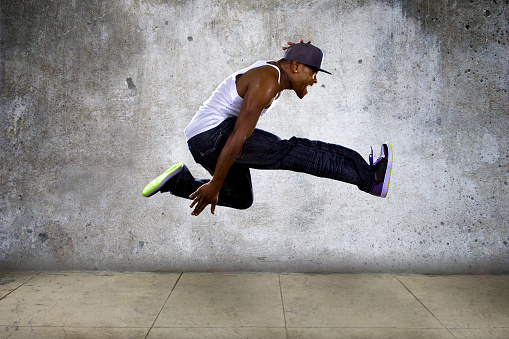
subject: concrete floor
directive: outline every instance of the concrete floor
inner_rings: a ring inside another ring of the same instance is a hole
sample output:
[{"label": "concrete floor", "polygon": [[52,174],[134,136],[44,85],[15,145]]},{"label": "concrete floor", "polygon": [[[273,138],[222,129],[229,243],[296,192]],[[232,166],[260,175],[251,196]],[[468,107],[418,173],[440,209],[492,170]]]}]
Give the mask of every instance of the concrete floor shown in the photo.
[{"label": "concrete floor", "polygon": [[505,338],[509,338],[509,276],[438,276],[360,275],[290,275],[268,274],[201,274],[195,273],[173,274],[150,273],[62,272],[0,272],[0,338]]}]

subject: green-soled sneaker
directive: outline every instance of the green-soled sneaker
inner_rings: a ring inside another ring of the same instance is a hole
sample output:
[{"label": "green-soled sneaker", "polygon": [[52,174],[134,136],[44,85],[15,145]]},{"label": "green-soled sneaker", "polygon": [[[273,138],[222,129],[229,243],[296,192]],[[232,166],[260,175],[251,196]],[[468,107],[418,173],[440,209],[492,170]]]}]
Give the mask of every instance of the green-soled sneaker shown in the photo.
[{"label": "green-soled sneaker", "polygon": [[160,191],[160,190],[169,180],[177,175],[181,172],[183,167],[183,163],[178,163],[163,173],[153,180],[147,185],[145,187],[142,193],[142,196],[149,197]]}]

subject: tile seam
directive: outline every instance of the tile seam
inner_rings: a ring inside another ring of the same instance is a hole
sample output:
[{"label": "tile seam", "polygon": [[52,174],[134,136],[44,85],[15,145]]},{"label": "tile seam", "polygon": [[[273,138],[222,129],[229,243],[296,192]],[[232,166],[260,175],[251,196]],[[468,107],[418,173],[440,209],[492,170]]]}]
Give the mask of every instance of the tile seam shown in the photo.
[{"label": "tile seam", "polygon": [[287,324],[285,308],[284,303],[284,299],[282,289],[281,280],[281,276],[282,275],[278,274],[279,285],[280,291],[281,301],[283,314],[284,322],[284,327],[287,339],[289,338],[288,333],[288,328]]},{"label": "tile seam", "polygon": [[147,339],[151,331],[154,327],[157,320],[162,312],[168,301],[173,292],[177,285],[183,274],[183,272],[181,272],[175,283],[170,292],[167,298],[161,308],[147,332],[145,339]]},{"label": "tile seam", "polygon": [[451,334],[455,339],[456,337],[444,323],[437,318],[429,308],[425,306],[423,302],[418,298],[417,297],[395,274],[395,279],[415,298],[434,318]]},{"label": "tile seam", "polygon": [[17,287],[0,298],[0,301],[4,299],[11,294],[20,288],[33,279],[38,276],[42,272],[37,272],[36,274],[22,284]]}]

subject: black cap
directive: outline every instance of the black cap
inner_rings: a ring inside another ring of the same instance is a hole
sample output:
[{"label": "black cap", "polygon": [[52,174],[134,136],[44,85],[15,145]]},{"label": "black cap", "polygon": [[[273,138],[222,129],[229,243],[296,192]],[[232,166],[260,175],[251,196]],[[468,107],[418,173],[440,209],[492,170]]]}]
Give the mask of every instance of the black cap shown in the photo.
[{"label": "black cap", "polygon": [[297,61],[300,63],[326,73],[331,74],[330,72],[321,69],[321,64],[323,57],[323,52],[317,47],[308,43],[299,43],[288,46],[285,52],[283,58],[289,60],[293,61]]}]

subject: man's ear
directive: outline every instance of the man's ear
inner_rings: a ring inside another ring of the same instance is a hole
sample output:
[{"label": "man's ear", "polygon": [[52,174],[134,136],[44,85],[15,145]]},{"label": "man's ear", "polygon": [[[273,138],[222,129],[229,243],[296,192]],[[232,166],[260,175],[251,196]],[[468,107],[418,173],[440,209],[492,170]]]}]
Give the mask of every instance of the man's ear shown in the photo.
[{"label": "man's ear", "polygon": [[298,61],[292,61],[291,65],[291,69],[292,73],[296,73],[298,72],[298,68],[300,64]]}]

